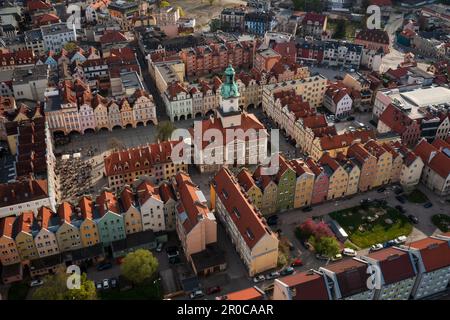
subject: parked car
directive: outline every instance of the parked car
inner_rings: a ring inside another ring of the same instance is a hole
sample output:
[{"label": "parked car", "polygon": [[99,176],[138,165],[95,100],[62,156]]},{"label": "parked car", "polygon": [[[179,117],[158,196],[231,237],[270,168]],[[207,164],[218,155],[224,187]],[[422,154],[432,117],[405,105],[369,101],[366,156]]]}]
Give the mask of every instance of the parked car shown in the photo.
[{"label": "parked car", "polygon": [[281,276],[285,276],[293,274],[295,272],[294,268],[290,267],[286,267],[288,268],[283,269],[280,273]]},{"label": "parked car", "polygon": [[377,191],[378,193],[382,193],[386,191],[386,188],[385,187],[381,187],[377,189]]},{"label": "parked car", "polygon": [[398,244],[402,244],[406,242],[407,238],[406,236],[401,236],[397,237],[395,240],[394,238],[394,242],[398,245]]},{"label": "parked car", "polygon": [[257,283],[265,281],[266,279],[264,275],[259,275],[255,277],[254,276],[253,281],[255,283]]},{"label": "parked car", "polygon": [[378,251],[382,249],[383,249],[383,244],[379,243],[378,243],[376,244],[375,244],[370,247],[370,251]]},{"label": "parked car", "polygon": [[311,246],[312,245],[308,244],[310,243],[304,240],[301,240],[301,244],[304,245],[302,246],[309,250]]},{"label": "parked car", "polygon": [[161,242],[160,244],[159,242],[156,248],[156,252],[161,252],[164,244]]},{"label": "parked car", "polygon": [[434,205],[430,202],[426,202],[423,206],[425,207],[423,208],[430,208]]},{"label": "parked car", "polygon": [[104,290],[106,290],[110,288],[110,286],[109,279],[104,279],[102,282],[102,286]]},{"label": "parked car", "polygon": [[349,248],[345,248],[342,250],[342,254],[346,256],[350,256],[352,257],[356,256],[356,251],[353,249]]},{"label": "parked car", "polygon": [[419,219],[415,216],[411,214],[409,215],[408,216],[409,219],[412,223],[417,224],[419,223]]},{"label": "parked car", "polygon": [[320,260],[329,260],[329,257],[325,255],[317,254],[316,253],[316,258]]},{"label": "parked car", "polygon": [[302,266],[303,264],[302,260],[300,258],[296,258],[291,264],[291,267],[295,267]]},{"label": "parked car", "polygon": [[195,290],[190,293],[190,298],[192,299],[201,298],[205,296],[204,292],[201,290]]},{"label": "parked car", "polygon": [[348,118],[347,116],[347,121],[354,121],[355,119],[355,117],[353,116],[349,116]]},{"label": "parked car", "polygon": [[406,203],[406,199],[402,196],[399,195],[395,197],[400,203],[404,204]]},{"label": "parked car", "polygon": [[113,268],[112,267],[112,264],[108,262],[106,262],[99,264],[97,267],[97,271],[103,271],[109,269]]},{"label": "parked car", "polygon": [[394,240],[390,240],[384,243],[383,244],[383,248],[388,248],[393,246],[397,244],[395,242]]},{"label": "parked car", "polygon": [[305,207],[301,210],[304,212],[309,212],[313,210],[314,209],[310,206],[306,206],[308,207]]},{"label": "parked car", "polygon": [[221,287],[219,286],[213,286],[215,287],[211,287],[206,290],[207,295],[210,295],[218,293],[221,291]]},{"label": "parked car", "polygon": [[395,205],[395,209],[396,209],[401,213],[406,213],[406,210],[401,205],[397,205],[396,207]]},{"label": "parked car", "polygon": [[280,273],[276,271],[272,272],[266,275],[265,278],[267,280],[275,279],[279,277],[280,275]]},{"label": "parked car", "polygon": [[37,287],[43,285],[44,281],[40,279],[34,279],[36,280],[32,280],[29,285],[31,287]]},{"label": "parked car", "polygon": [[269,226],[276,225],[278,222],[278,215],[273,215],[267,218],[267,223]]},{"label": "parked car", "polygon": [[102,283],[103,282],[100,281],[96,282],[96,288],[97,290],[101,290],[102,288]]},{"label": "parked car", "polygon": [[342,254],[339,253],[337,254],[330,259],[333,261],[337,261],[342,259],[343,258]]},{"label": "parked car", "polygon": [[112,278],[110,281],[111,285],[112,288],[116,288],[118,284],[118,282],[116,278]]},{"label": "parked car", "polygon": [[169,259],[174,257],[178,257],[179,255],[178,247],[174,246],[172,246],[167,248],[166,247],[166,252]]}]

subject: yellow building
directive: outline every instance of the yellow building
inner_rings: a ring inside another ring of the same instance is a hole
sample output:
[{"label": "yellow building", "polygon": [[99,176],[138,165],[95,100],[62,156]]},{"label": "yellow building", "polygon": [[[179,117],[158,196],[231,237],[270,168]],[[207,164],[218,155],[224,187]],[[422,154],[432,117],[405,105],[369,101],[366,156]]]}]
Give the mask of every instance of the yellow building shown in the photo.
[{"label": "yellow building", "polygon": [[270,175],[262,175],[261,172],[262,167],[260,166],[254,171],[253,177],[255,182],[258,187],[262,192],[261,205],[260,210],[264,215],[268,215],[273,213],[277,211],[278,188],[277,185]]},{"label": "yellow building", "polygon": [[61,252],[74,250],[82,247],[81,238],[79,230],[72,222],[72,218],[76,217],[76,215],[73,215],[73,208],[68,202],[64,202],[59,205],[57,212],[61,222],[59,227],[56,232],[56,238],[58,243],[59,249]]},{"label": "yellow building", "polygon": [[371,140],[365,144],[365,148],[374,156],[377,158],[377,172],[376,177],[373,183],[372,188],[380,186],[389,183],[391,178],[392,166],[392,154],[389,152],[381,145],[374,140]]},{"label": "yellow building", "polygon": [[80,226],[80,234],[81,240],[83,247],[87,247],[92,246],[100,242],[98,228],[96,223],[94,220],[94,207],[93,202],[90,198],[86,197],[82,197],[80,200],[78,205],[80,209],[83,221]]},{"label": "yellow building", "polygon": [[252,203],[259,209],[261,210],[263,194],[261,190],[257,185],[250,172],[247,168],[243,168],[239,173],[237,177],[239,183],[244,189]]},{"label": "yellow building", "polygon": [[34,217],[34,213],[30,211],[22,213],[16,220],[14,224],[14,233],[16,245],[18,251],[21,258],[22,262],[31,260],[39,258],[38,253],[34,241],[32,233],[32,226]]},{"label": "yellow building", "polygon": [[298,208],[310,205],[311,203],[315,179],[315,175],[307,165],[302,161],[298,159],[290,160],[290,164],[293,168],[296,173],[296,183],[294,201],[294,208]]},{"label": "yellow building", "polygon": [[222,168],[215,176],[212,181],[211,198],[215,200],[212,201],[216,215],[222,222],[237,252],[247,268],[249,275],[252,276],[277,267],[279,241],[275,233],[271,231],[266,222],[254,205],[250,203],[245,193],[227,168]]},{"label": "yellow building", "polygon": [[329,186],[328,191],[327,200],[330,200],[340,198],[346,195],[348,184],[348,174],[346,170],[333,158],[327,153],[326,153],[320,158],[319,163],[324,169],[329,178]]},{"label": "yellow building", "polygon": [[120,195],[120,201],[122,205],[122,209],[126,211],[122,214],[124,218],[125,229],[126,235],[131,234],[143,231],[142,217],[140,212],[138,208],[137,209],[138,205],[134,199],[133,191],[129,186],[125,186]]},{"label": "yellow building", "polygon": [[346,171],[348,176],[347,189],[345,195],[347,196],[358,193],[359,181],[361,170],[356,160],[347,158],[344,154],[341,153],[337,155],[336,159],[342,168]]}]

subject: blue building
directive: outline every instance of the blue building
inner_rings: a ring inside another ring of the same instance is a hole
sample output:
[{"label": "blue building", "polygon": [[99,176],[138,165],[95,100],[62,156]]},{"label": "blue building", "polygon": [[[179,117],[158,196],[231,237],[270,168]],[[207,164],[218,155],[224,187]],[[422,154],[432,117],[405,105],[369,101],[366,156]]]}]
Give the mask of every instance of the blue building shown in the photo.
[{"label": "blue building", "polygon": [[244,20],[245,27],[245,31],[252,34],[260,35],[264,35],[268,31],[272,31],[276,25],[276,21],[274,15],[270,12],[250,12],[245,15],[245,22]]}]

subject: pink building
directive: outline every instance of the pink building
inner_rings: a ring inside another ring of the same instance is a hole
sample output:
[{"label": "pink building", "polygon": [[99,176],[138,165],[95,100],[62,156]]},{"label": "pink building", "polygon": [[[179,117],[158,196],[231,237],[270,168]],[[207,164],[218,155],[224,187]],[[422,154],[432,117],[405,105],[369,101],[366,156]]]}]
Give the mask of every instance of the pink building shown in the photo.
[{"label": "pink building", "polygon": [[329,178],[322,167],[316,162],[312,158],[308,158],[305,162],[307,166],[308,166],[315,175],[315,179],[312,196],[311,204],[321,203],[327,200],[328,191],[329,185]]}]

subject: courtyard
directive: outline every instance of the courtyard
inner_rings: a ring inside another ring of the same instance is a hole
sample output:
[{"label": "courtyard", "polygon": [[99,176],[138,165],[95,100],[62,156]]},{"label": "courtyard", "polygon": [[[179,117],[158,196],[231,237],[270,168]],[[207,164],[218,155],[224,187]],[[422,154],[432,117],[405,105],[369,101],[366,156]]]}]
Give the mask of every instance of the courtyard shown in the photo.
[{"label": "courtyard", "polygon": [[387,206],[371,206],[359,206],[330,213],[330,217],[337,221],[349,236],[349,240],[354,244],[360,248],[366,248],[377,243],[383,243],[403,235],[407,236],[411,233],[413,228],[407,217],[403,215],[394,208]]}]

